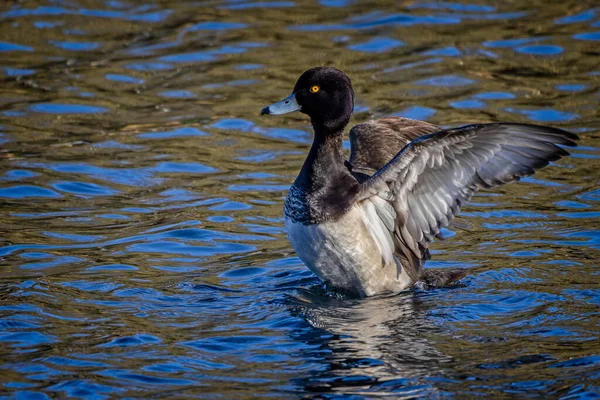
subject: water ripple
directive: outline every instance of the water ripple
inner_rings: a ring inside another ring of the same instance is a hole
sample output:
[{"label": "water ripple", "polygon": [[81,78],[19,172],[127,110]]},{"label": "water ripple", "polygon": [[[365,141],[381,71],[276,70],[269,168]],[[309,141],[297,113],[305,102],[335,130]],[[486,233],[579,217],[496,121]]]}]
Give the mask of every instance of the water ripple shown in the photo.
[{"label": "water ripple", "polygon": [[[39,1],[13,2],[1,9],[0,182],[2,233],[0,240],[0,344],[1,366],[0,391],[7,398],[242,398],[253,397],[392,398],[493,397],[591,398],[598,395],[600,275],[596,254],[600,251],[598,170],[600,161],[597,46],[600,9],[585,2],[521,3],[422,1],[388,4],[350,0],[290,1],[219,0],[212,2]],[[300,72],[313,65],[332,65],[349,73],[355,90],[354,123],[388,115],[425,120],[443,127],[490,121],[545,124],[577,132],[582,138],[570,156],[515,184],[479,192],[432,247],[428,268],[468,268],[470,274],[457,285],[428,291],[422,286],[398,295],[354,300],[325,287],[294,253],[285,235],[282,213],[284,198],[313,141],[310,121],[300,112],[273,119],[258,116],[263,106],[289,95]]]}]

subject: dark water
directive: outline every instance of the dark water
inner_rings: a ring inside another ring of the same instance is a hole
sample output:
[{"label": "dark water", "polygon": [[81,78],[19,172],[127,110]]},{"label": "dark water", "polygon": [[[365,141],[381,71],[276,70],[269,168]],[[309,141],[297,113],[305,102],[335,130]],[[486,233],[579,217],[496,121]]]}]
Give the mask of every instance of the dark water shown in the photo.
[{"label": "dark water", "polygon": [[[392,2],[339,0],[305,1],[29,1],[3,1],[0,7],[0,247],[0,393],[10,398],[169,398],[326,397],[491,397],[600,398],[600,117],[600,7],[593,1],[451,3],[430,1]],[[258,117],[260,108],[289,94],[298,75],[310,66],[335,65],[350,74],[358,97],[354,123],[385,115],[403,115],[449,126],[485,120],[549,124],[580,133],[582,140],[571,156],[519,184],[478,194],[446,235],[450,239],[434,244],[434,267],[469,266],[473,272],[462,284],[450,289],[409,292],[396,296],[353,301],[328,295],[292,251],[282,229],[282,202],[312,139],[307,119],[299,114],[276,118]]]}]

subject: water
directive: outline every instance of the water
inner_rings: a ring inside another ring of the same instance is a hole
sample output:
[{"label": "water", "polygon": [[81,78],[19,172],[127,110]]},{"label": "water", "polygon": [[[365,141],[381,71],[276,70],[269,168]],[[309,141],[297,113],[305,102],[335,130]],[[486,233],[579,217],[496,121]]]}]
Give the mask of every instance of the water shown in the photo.
[{"label": "water", "polygon": [[[0,393],[9,398],[157,398],[338,397],[508,397],[591,398],[600,396],[600,186],[600,56],[600,9],[595,1],[462,3],[417,1],[398,4],[346,0],[151,2],[32,0],[27,2],[4,2],[0,7],[0,199],[1,205],[0,272]],[[288,95],[300,73],[311,66],[336,65],[352,77],[358,99],[353,123],[387,115],[403,115],[447,126],[488,120],[547,124],[575,131],[583,138],[573,154],[523,182],[477,195],[446,234],[450,239],[433,244],[433,267],[468,266],[472,274],[453,288],[361,300],[338,298],[327,293],[293,253],[282,229],[282,205],[286,191],[300,167],[312,137],[305,116],[259,117],[260,108]]]}]

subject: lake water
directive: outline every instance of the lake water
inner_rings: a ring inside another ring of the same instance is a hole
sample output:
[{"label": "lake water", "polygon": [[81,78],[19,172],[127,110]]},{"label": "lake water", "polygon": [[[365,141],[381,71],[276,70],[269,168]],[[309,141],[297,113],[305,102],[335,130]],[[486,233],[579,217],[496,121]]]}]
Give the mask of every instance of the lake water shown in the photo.
[{"label": "lake water", "polygon": [[[600,9],[596,1],[454,2],[423,1],[391,2],[340,0],[303,1],[160,1],[28,0],[0,4],[0,397],[24,399],[65,398],[201,398],[296,397],[351,398],[531,397],[573,399],[600,398]],[[301,71],[317,65],[333,65],[349,73],[358,99],[352,123],[389,115],[402,115],[448,126],[491,120],[553,125],[578,133],[582,140],[571,156],[516,184],[478,194],[433,249],[432,267],[469,266],[472,274],[451,289],[409,291],[396,296],[354,300],[328,294],[292,251],[282,228],[282,202],[309,148],[312,134],[307,117],[298,113],[276,118],[259,117],[261,108],[288,95]]]}]

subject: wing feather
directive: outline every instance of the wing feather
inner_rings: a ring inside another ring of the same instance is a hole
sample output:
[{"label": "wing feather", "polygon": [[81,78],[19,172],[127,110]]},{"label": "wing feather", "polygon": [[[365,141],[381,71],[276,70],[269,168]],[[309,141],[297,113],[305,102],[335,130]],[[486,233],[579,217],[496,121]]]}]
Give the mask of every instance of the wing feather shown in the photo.
[{"label": "wing feather", "polygon": [[[402,258],[412,262],[418,273],[424,260],[428,258],[428,246],[435,237],[440,235],[441,228],[446,227],[460,210],[480,188],[490,188],[515,181],[532,174],[538,169],[569,154],[562,146],[575,146],[576,135],[560,129],[524,124],[496,124],[470,125],[453,129],[436,131],[411,140],[384,166],[380,160],[365,164],[371,168],[375,165],[379,166],[378,171],[362,183],[359,199],[381,198],[394,209],[394,213],[385,210],[386,206],[377,202],[373,202],[379,217],[388,229],[395,231],[395,248]],[[353,146],[354,160],[365,160],[367,156],[359,150],[355,155]],[[389,222],[394,215],[394,226]]]}]

